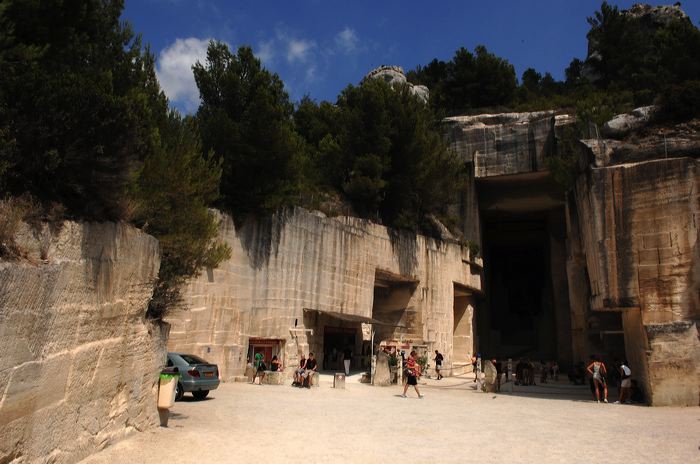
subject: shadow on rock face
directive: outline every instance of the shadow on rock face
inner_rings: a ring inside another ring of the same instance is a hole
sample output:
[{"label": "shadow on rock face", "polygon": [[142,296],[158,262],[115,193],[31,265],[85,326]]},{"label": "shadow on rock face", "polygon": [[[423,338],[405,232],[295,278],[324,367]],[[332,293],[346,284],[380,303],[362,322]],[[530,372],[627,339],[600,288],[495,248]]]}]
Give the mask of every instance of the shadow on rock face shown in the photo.
[{"label": "shadow on rock face", "polygon": [[249,215],[242,217],[234,217],[234,225],[236,230],[236,234],[249,259],[250,265],[257,270],[267,265],[272,254],[277,254],[279,243],[283,229],[287,221],[294,214],[293,209],[281,209],[272,215],[260,216]]},{"label": "shadow on rock face", "polygon": [[398,257],[399,270],[402,275],[413,275],[417,265],[417,253],[418,249],[416,233],[405,230],[388,229],[389,237],[394,254]]}]

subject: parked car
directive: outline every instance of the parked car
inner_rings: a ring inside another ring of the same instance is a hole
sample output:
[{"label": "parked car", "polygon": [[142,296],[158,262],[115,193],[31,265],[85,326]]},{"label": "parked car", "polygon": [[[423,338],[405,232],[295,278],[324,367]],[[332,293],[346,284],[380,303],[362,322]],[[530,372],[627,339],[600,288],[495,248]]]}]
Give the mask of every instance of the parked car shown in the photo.
[{"label": "parked car", "polygon": [[169,352],[167,356],[167,363],[168,367],[177,367],[180,374],[180,379],[177,385],[176,392],[176,400],[181,400],[186,392],[191,392],[194,398],[198,400],[202,400],[207,397],[210,391],[218,388],[220,383],[218,365],[210,363],[194,355],[189,354]]}]

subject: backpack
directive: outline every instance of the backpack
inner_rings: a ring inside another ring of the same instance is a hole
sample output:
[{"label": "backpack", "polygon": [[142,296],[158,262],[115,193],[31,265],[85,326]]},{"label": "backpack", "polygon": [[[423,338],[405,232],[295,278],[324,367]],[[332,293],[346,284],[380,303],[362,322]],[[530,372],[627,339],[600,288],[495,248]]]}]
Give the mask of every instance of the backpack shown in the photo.
[{"label": "backpack", "polygon": [[622,378],[623,380],[631,377],[631,370],[628,366],[624,365],[621,366],[623,371]]}]

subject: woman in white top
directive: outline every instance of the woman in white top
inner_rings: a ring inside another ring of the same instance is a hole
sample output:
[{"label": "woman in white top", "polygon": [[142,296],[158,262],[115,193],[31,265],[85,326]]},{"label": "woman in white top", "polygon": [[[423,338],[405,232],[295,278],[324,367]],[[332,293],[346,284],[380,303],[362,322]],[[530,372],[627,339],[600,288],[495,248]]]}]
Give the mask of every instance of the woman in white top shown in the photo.
[{"label": "woman in white top", "polygon": [[603,400],[606,404],[608,401],[608,392],[605,377],[607,375],[607,371],[604,363],[597,358],[599,357],[595,357],[593,361],[589,365],[587,368],[588,373],[592,376],[594,384],[595,392],[596,399],[599,404],[600,400],[600,389],[604,390],[604,398]]}]

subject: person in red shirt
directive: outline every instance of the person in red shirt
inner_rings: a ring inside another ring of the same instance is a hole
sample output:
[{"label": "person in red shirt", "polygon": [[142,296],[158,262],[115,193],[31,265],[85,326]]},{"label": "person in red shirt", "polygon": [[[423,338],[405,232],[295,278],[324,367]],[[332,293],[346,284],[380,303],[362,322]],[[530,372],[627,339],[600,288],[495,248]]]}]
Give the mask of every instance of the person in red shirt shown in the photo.
[{"label": "person in red shirt", "polygon": [[421,369],[416,360],[417,355],[415,351],[411,351],[410,355],[406,364],[405,372],[407,379],[402,396],[405,398],[407,390],[409,385],[413,386],[418,396],[418,398],[422,398],[419,390],[417,384],[417,378],[421,376]]}]

